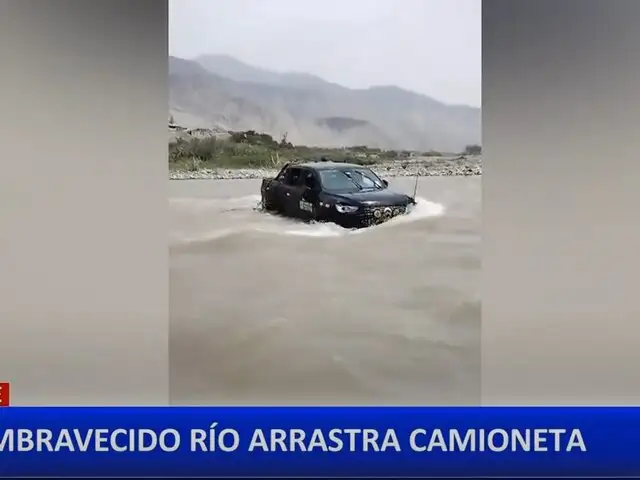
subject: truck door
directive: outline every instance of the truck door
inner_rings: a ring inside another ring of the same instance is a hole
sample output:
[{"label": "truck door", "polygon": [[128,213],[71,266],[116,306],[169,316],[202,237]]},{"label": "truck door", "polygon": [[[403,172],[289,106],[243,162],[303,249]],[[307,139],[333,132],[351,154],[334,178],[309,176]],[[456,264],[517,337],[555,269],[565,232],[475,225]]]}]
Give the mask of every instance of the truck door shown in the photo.
[{"label": "truck door", "polygon": [[298,217],[306,221],[315,220],[317,215],[318,201],[320,190],[320,184],[314,171],[310,169],[303,169],[297,187],[292,195],[295,195],[294,199],[297,201],[299,209]]},{"label": "truck door", "polygon": [[283,188],[289,169],[288,164],[283,167],[275,178],[270,187],[270,191],[271,199],[277,207],[277,210],[283,213],[285,210],[285,200],[284,195],[285,193]]},{"label": "truck door", "polygon": [[299,191],[300,189],[299,184],[302,172],[302,169],[298,167],[290,167],[287,171],[286,175],[280,189],[281,200],[284,213],[288,216],[296,218],[300,217],[299,198],[300,196]]}]

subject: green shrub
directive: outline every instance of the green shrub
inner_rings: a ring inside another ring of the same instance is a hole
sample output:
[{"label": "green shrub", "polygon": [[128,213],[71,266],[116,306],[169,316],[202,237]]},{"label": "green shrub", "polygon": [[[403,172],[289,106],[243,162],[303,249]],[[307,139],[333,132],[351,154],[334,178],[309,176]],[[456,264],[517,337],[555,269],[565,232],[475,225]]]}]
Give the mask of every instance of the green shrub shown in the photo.
[{"label": "green shrub", "polygon": [[[373,165],[383,161],[394,160],[402,156],[397,152],[359,146],[347,148],[325,148],[306,146],[296,146],[287,141],[285,133],[279,142],[267,134],[261,134],[250,130],[241,132],[231,132],[229,137],[217,137],[178,139],[169,143],[169,165],[171,170],[189,170],[225,168],[278,168],[286,162],[295,161],[318,161],[323,157],[331,161],[353,163],[363,165]],[[402,152],[405,156],[409,156],[410,152]]]}]

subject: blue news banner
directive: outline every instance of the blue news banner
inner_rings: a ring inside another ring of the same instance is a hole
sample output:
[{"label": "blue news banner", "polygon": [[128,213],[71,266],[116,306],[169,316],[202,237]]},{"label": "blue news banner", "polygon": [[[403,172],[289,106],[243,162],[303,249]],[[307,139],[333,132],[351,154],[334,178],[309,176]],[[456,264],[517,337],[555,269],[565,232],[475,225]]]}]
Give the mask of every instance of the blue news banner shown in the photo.
[{"label": "blue news banner", "polygon": [[72,408],[9,407],[0,409],[0,476],[217,476],[324,477],[480,476],[640,476],[640,449],[637,442],[640,429],[640,408],[633,408],[407,407],[172,407]]}]

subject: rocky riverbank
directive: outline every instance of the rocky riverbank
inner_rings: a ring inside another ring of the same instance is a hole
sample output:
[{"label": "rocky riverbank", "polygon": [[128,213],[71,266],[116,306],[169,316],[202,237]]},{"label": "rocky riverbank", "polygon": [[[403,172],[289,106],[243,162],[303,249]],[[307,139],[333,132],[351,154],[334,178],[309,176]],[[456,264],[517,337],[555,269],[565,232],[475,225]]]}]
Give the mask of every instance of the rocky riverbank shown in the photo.
[{"label": "rocky riverbank", "polygon": [[[455,157],[423,157],[385,162],[368,166],[380,176],[386,178],[408,176],[473,176],[482,175],[482,158],[478,156],[459,156]],[[171,180],[204,179],[213,179],[217,180],[232,179],[259,179],[265,177],[275,176],[279,170],[273,169],[249,168],[240,168],[236,169],[203,169],[192,171],[182,171],[178,170],[170,171],[169,176]]]}]

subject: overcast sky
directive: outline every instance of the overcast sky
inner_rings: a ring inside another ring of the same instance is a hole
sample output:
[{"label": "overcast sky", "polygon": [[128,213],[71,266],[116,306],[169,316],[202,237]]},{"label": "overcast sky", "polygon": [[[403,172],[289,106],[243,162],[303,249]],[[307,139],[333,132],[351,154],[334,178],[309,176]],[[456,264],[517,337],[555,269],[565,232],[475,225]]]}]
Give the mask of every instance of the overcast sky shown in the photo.
[{"label": "overcast sky", "polygon": [[374,85],[395,85],[431,96],[445,102],[481,106],[481,0],[169,0],[169,53],[174,56],[190,58],[203,54],[226,54],[253,65],[279,71],[294,71],[314,74],[330,81],[354,88],[364,88]]}]

